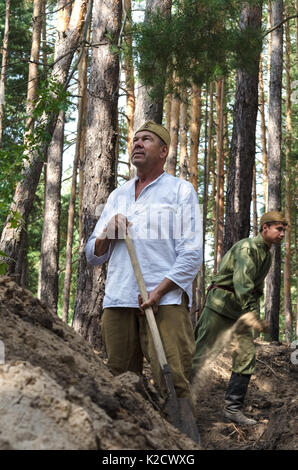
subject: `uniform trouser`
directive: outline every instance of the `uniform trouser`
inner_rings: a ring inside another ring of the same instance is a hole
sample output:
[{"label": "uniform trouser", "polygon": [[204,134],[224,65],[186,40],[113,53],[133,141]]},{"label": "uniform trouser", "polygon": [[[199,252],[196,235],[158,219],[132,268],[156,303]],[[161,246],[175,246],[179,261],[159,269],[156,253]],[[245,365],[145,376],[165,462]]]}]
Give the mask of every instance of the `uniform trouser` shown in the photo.
[{"label": "uniform trouser", "polygon": [[[142,373],[144,355],[150,364],[154,380],[162,395],[166,396],[165,384],[155,350],[152,338],[145,315],[141,315],[139,309],[131,308],[106,308],[103,313],[102,324],[102,334],[104,346],[108,357],[108,364],[113,374],[117,375],[129,370],[138,373]],[[190,387],[189,380],[191,372],[192,359],[195,349],[194,334],[187,305],[187,295],[182,296],[182,305],[167,305],[159,306],[158,312],[155,316],[168,363],[171,370],[176,391],[178,397],[190,397]]]},{"label": "uniform trouser", "polygon": [[[212,359],[216,359],[216,355],[220,353],[223,347],[226,346],[225,341],[227,338],[223,335],[234,325],[235,320],[229,318],[219,314],[207,307],[205,307],[199,319],[195,329],[195,337],[196,349],[193,361],[193,369],[198,371],[212,355]],[[233,345],[232,350],[232,371],[239,374],[245,374],[250,375],[254,372],[256,354],[255,353],[253,330],[250,328],[244,333],[239,334],[233,333],[232,338]]]}]

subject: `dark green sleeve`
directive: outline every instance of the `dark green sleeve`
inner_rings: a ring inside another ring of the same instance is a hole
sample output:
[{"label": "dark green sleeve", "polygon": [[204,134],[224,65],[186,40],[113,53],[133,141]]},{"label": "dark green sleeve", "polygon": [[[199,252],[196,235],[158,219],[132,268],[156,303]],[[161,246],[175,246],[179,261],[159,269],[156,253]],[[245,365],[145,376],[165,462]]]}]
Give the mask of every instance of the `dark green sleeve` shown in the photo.
[{"label": "dark green sleeve", "polygon": [[235,260],[233,277],[233,281],[236,299],[240,303],[243,313],[247,312],[252,311],[257,313],[257,304],[255,292],[255,281],[257,273],[257,268],[255,260],[253,255],[253,251],[246,247],[238,250],[235,254]]}]

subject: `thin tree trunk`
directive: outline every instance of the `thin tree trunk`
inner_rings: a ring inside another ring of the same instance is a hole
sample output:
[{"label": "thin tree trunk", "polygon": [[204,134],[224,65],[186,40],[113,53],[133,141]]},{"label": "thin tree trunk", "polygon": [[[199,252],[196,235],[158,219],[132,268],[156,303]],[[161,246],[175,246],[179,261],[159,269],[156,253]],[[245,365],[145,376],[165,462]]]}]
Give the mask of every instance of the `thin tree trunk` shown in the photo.
[{"label": "thin tree trunk", "polygon": [[188,123],[188,93],[186,89],[181,95],[180,114],[180,119],[179,117],[180,125],[180,155],[179,174],[180,178],[186,180],[188,177],[188,152],[187,145]]},{"label": "thin tree trunk", "polygon": [[[30,158],[30,136],[32,136],[34,129],[34,119],[32,115],[34,109],[36,105],[38,82],[38,65],[40,54],[41,33],[43,21],[42,22],[43,4],[44,3],[39,0],[34,0],[33,9],[33,19],[32,42],[31,52],[29,64],[26,109],[26,123],[25,125],[26,129],[24,139],[25,150],[24,154]],[[28,263],[27,258],[27,249],[28,245],[27,238],[27,224],[23,233],[23,238],[20,253],[20,258],[21,262],[18,263],[18,269],[15,270],[15,274],[19,274],[20,278],[20,285],[25,286],[27,283],[27,267]]]},{"label": "thin tree trunk", "polygon": [[[269,116],[268,125],[268,210],[281,210],[281,136],[282,78],[283,56],[283,27],[281,26],[271,33],[272,41],[270,76]],[[265,317],[270,323],[270,332],[272,340],[278,341],[279,337],[279,323],[280,293],[281,275],[280,271],[281,265],[281,253],[280,246],[273,245],[271,249],[272,255],[272,264],[267,277],[266,289]],[[279,24],[283,18],[283,0],[275,0],[271,2],[272,6],[272,22],[273,26]]]},{"label": "thin tree trunk", "polygon": [[176,176],[177,156],[178,147],[179,125],[180,101],[180,97],[173,95],[172,99],[171,110],[170,132],[171,142],[168,156],[166,162],[166,170],[170,175]]},{"label": "thin tree trunk", "polygon": [[[83,250],[85,245],[93,230],[98,218],[101,206],[105,203],[109,195],[116,185],[116,172],[118,133],[118,117],[117,113],[119,82],[119,57],[111,51],[110,43],[92,49],[92,60],[90,72],[90,84],[88,92],[87,121],[84,174],[84,188],[82,206],[82,226],[81,249],[78,271],[77,295],[73,323],[73,327],[96,348],[101,348],[100,320],[106,275],[106,264],[95,268],[88,265]],[[93,32],[92,43],[108,42],[107,38],[112,37],[118,39],[120,31],[121,15],[121,2],[116,2],[112,0],[105,0],[105,15],[103,12],[101,0],[95,0],[93,10]]]},{"label": "thin tree trunk", "polygon": [[[10,224],[11,214],[8,218],[2,233],[1,240],[0,249],[5,252],[9,258],[7,262],[8,266],[8,275],[18,271],[23,262],[21,249],[24,237],[24,232],[32,206],[43,165],[41,156],[46,153],[49,143],[44,143],[40,151],[31,151],[29,162],[24,162],[24,169],[22,175],[22,180],[18,183],[11,208],[11,212],[17,211],[23,219],[23,223],[14,229]],[[51,76],[56,82],[63,86],[67,85],[68,75],[73,56],[79,42],[82,25],[85,12],[86,0],[75,0],[72,5],[72,11],[69,23],[67,28],[63,33],[59,33],[55,46],[55,53],[53,70]],[[43,118],[47,133],[52,136],[54,132],[58,114],[58,110],[57,113],[45,114]],[[58,6],[67,5],[67,0],[60,1]],[[56,99],[55,93],[52,100]]]},{"label": "thin tree trunk", "polygon": [[256,237],[258,234],[258,222],[257,203],[257,196],[256,177],[256,164],[254,164],[253,171],[253,186],[252,191],[253,211],[253,235]]},{"label": "thin tree trunk", "polygon": [[[85,126],[86,112],[87,90],[87,74],[88,52],[88,48],[84,47],[83,55],[78,67],[78,93],[79,97],[78,110],[77,135],[75,155],[74,159],[72,181],[70,199],[68,213],[67,239],[66,244],[66,261],[63,296],[63,303],[62,320],[68,323],[69,306],[72,275],[72,253],[74,229],[75,211],[77,180],[77,172],[82,155],[81,154],[85,141]],[[89,41],[90,28],[86,39]]]},{"label": "thin tree trunk", "polygon": [[215,170],[216,164],[215,160],[214,143],[213,126],[214,128],[214,114],[213,116],[214,110],[213,111],[214,103],[214,96],[213,98],[214,90],[214,84],[212,81],[210,84],[210,88],[209,92],[210,96],[210,106],[208,119],[209,123],[208,130],[208,150],[209,172],[209,177],[211,184],[211,191],[212,211],[212,220],[214,228],[213,232],[215,233],[216,213],[216,206],[215,202],[216,198],[216,174]]},{"label": "thin tree trunk", "polygon": [[[270,80],[271,60],[272,41],[272,37],[270,33],[268,36],[267,62],[267,78],[268,96],[267,100],[268,102],[267,104],[269,109],[270,91]],[[273,25],[272,20],[272,4],[271,0],[268,0],[267,19],[267,29],[271,29]]]},{"label": "thin tree trunk", "polygon": [[27,98],[26,107],[26,125],[25,144],[27,139],[28,135],[32,134],[34,125],[34,121],[32,115],[33,110],[35,107],[36,103],[38,80],[38,66],[40,51],[41,34],[42,26],[42,21],[43,3],[39,0],[34,0],[33,9],[33,20],[32,43],[30,59],[29,65],[28,80]]},{"label": "thin tree trunk", "polygon": [[52,140],[48,150],[45,195],[44,217],[41,246],[40,281],[40,300],[47,304],[55,313],[57,313],[58,291],[59,250],[59,232],[60,224],[61,194],[62,158],[63,154],[64,134],[65,114],[62,109],[59,114]]},{"label": "thin tree trunk", "polygon": [[259,85],[260,109],[261,131],[262,158],[263,189],[264,187],[264,205],[265,213],[268,203],[268,181],[267,162],[268,158],[267,151],[266,126],[265,121],[265,99],[264,92],[263,69],[263,58],[262,53],[260,57],[259,76]]},{"label": "thin tree trunk", "polygon": [[[158,123],[162,124],[163,108],[163,102],[164,98],[163,94],[153,100],[150,96],[151,89],[147,87],[146,88],[143,84],[139,84],[136,102],[135,116],[135,120],[134,124],[135,130],[139,128],[144,122],[148,120],[152,120]],[[161,13],[165,14],[166,16],[170,16],[171,12],[172,0],[146,0],[145,22],[152,11],[159,9]],[[160,71],[161,75],[164,72]]]},{"label": "thin tree trunk", "polygon": [[194,187],[197,192],[198,190],[198,157],[199,141],[201,122],[201,88],[193,84],[191,92],[190,122],[190,152],[189,165],[190,181]]},{"label": "thin tree trunk", "polygon": [[42,19],[43,17],[42,26],[42,34],[41,32],[42,40],[42,62],[44,67],[46,66],[48,61],[47,58],[47,33],[46,14],[46,6],[47,0],[42,0]]},{"label": "thin tree trunk", "polygon": [[[256,123],[258,104],[258,84],[260,51],[256,49],[254,60],[254,70],[249,72],[242,70],[237,70],[236,93],[234,112],[233,129],[230,156],[230,163],[227,192],[226,205],[225,233],[224,240],[224,252],[231,248],[231,246],[239,240],[249,236],[250,224],[250,210],[252,186],[253,168],[255,160],[255,145]],[[261,18],[262,8],[260,3],[257,1],[253,3],[244,3],[240,21],[240,29],[252,28],[258,31],[261,27]]]},{"label": "thin tree trunk", "polygon": [[216,107],[217,111],[216,136],[217,143],[216,150],[216,177],[217,181],[216,185],[217,189],[216,196],[216,217],[214,243],[214,274],[216,273],[223,253],[223,240],[224,218],[224,159],[223,136],[224,91],[224,78],[216,81]]},{"label": "thin tree trunk", "polygon": [[124,30],[124,40],[126,48],[126,52],[124,55],[124,65],[126,93],[126,110],[127,132],[127,149],[129,157],[130,171],[130,176],[133,176],[134,172],[134,168],[131,163],[131,157],[132,145],[134,133],[134,115],[135,111],[134,72],[133,60],[132,37],[132,23],[131,0],[125,0],[124,4],[125,8],[126,22]]},{"label": "thin tree trunk", "polygon": [[9,33],[10,11],[10,0],[6,0],[5,24],[3,41],[2,56],[2,64],[0,78],[0,150],[2,147],[3,121],[4,113],[5,89],[5,79],[7,64],[7,55],[8,45]]},{"label": "thin tree trunk", "polygon": [[171,113],[172,94],[167,94],[165,101],[165,125],[166,129],[170,132]]},{"label": "thin tree trunk", "polygon": [[[291,78],[290,74],[291,62],[291,52],[290,31],[289,22],[287,22],[285,26],[286,40],[286,151],[285,186],[285,215],[288,222],[285,238],[285,248],[284,271],[284,301],[285,323],[285,336],[287,344],[291,343],[292,335],[292,313],[291,290],[291,212],[292,198],[291,194],[292,188],[291,167],[291,163],[290,159],[291,155],[292,139],[292,127],[291,104]],[[286,16],[289,16],[288,7],[285,8]]]}]

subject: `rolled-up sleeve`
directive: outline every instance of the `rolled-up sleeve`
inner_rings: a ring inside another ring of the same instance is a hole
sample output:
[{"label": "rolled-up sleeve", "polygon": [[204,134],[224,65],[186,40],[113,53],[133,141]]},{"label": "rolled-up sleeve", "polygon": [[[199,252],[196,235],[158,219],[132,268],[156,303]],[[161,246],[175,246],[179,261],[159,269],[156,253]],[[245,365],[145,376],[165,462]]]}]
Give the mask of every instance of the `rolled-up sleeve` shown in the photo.
[{"label": "rolled-up sleeve", "polygon": [[97,222],[97,223],[85,247],[85,253],[87,261],[90,265],[96,266],[102,264],[108,260],[111,254],[112,248],[111,243],[106,253],[101,256],[97,256],[94,254],[95,248],[95,244],[96,240],[103,232],[109,221],[115,214],[113,203],[113,192],[109,197],[101,215]]},{"label": "rolled-up sleeve", "polygon": [[187,190],[178,206],[178,210],[175,217],[174,239],[176,256],[176,260],[174,264],[165,276],[186,292],[197,274],[202,263],[202,227],[200,211],[197,195],[192,186],[188,185]]}]

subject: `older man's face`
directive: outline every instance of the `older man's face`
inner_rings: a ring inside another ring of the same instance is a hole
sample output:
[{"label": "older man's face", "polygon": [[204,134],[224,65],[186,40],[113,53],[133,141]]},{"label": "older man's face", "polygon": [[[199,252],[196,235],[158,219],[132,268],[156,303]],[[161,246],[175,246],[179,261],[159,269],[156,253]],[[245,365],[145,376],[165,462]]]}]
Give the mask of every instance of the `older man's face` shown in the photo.
[{"label": "older man's face", "polygon": [[161,141],[158,136],[153,133],[149,131],[144,130],[136,133],[133,140],[132,153],[132,163],[138,168],[149,168],[158,165],[162,167],[164,163],[166,155],[168,150],[166,145],[161,143]]}]

